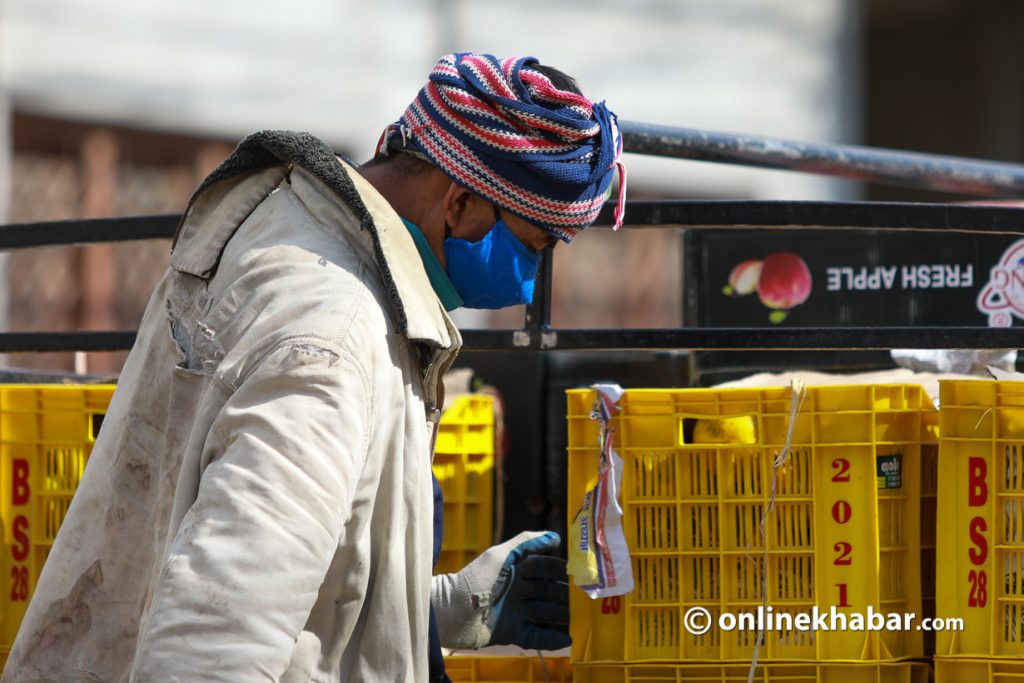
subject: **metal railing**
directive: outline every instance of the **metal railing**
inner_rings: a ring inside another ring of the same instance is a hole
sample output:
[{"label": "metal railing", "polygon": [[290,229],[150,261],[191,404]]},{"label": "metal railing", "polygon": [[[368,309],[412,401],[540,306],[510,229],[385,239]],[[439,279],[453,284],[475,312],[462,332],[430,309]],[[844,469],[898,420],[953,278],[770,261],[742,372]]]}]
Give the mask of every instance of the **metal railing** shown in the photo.
[{"label": "metal railing", "polygon": [[[528,306],[521,330],[464,330],[464,348],[478,350],[523,349],[527,350],[670,349],[707,350],[860,350],[902,348],[1024,348],[1024,328],[950,327],[841,327],[622,329],[554,329],[550,326],[552,251],[545,251],[535,290],[535,301]],[[810,144],[784,140],[621,122],[626,152],[821,173],[881,183],[902,185],[988,197],[1024,197],[1024,166],[860,147]],[[626,203],[627,228],[711,228],[926,230],[1024,235],[1024,209],[1005,206],[921,203],[773,201],[643,201]],[[0,250],[103,242],[171,238],[180,218],[176,214],[103,219],[56,221],[0,226]],[[135,331],[55,331],[0,333],[0,353],[125,350],[133,346]],[[597,225],[610,225],[610,210],[606,207]]]}]

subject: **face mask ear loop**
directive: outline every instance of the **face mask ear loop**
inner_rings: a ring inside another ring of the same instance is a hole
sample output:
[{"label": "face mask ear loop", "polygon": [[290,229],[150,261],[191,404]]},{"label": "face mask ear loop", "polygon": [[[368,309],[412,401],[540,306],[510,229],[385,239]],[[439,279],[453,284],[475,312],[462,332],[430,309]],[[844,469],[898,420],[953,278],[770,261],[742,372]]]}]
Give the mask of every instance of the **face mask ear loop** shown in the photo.
[{"label": "face mask ear loop", "polygon": [[621,136],[616,126],[617,142],[617,149],[615,163],[619,176],[619,189],[616,207],[614,211],[614,223],[613,230],[616,231],[622,227],[624,219],[625,207],[625,200],[627,184],[626,168],[622,161],[623,145]]},{"label": "face mask ear loop", "polygon": [[625,165],[621,162],[615,162],[619,173],[619,189],[617,203],[614,213],[614,222],[613,230],[617,231],[622,227],[624,219],[625,207],[625,199],[627,182]]}]

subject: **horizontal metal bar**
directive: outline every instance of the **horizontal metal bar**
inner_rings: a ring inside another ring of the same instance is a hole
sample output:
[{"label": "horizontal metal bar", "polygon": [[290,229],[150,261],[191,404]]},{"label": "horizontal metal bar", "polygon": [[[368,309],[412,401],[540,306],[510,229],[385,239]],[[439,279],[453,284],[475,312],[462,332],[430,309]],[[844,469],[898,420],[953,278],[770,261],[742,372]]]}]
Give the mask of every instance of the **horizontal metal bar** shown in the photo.
[{"label": "horizontal metal bar", "polygon": [[[624,349],[733,350],[742,351],[765,350],[883,350],[895,348],[955,349],[960,348],[1013,349],[1024,348],[1024,328],[938,327],[856,327],[852,328],[718,328],[696,329],[620,329],[464,330],[462,334],[466,350],[620,350]],[[136,337],[135,331],[77,331],[73,332],[32,332],[0,333],[0,353],[92,351],[117,351],[130,349]]]},{"label": "horizontal metal bar", "polygon": [[[1024,234],[1024,208],[934,203],[832,202],[800,201],[636,201],[627,203],[625,218],[627,227],[757,228],[788,229],[819,228],[940,231]],[[612,207],[606,204],[598,219],[597,225],[613,225]]]},{"label": "horizontal metal bar", "polygon": [[751,135],[655,125],[628,121],[619,121],[625,151],[641,154],[736,164],[828,175],[878,183],[912,187],[977,196],[1004,197],[1024,197],[1024,165],[859,146],[813,143]]},{"label": "horizontal metal bar", "polygon": [[134,343],[137,333],[133,331],[62,331],[58,332],[10,332],[0,333],[0,353],[95,351],[120,351],[130,349]]},{"label": "horizontal metal bar", "polygon": [[178,214],[154,215],[111,218],[66,220],[4,225],[0,227],[0,250],[49,246],[156,239],[167,239],[172,238],[180,219]]},{"label": "horizontal metal bar", "polygon": [[[940,230],[1024,234],[1024,208],[954,204],[922,203],[777,201],[628,201],[626,209],[627,227],[666,227],[745,228],[754,227],[777,228],[826,228],[900,230]],[[174,214],[42,222],[0,226],[0,250],[74,244],[171,238],[181,217]],[[612,225],[612,208],[609,204],[602,212],[597,225]]]},{"label": "horizontal metal bar", "polygon": [[718,328],[696,329],[592,329],[546,330],[532,335],[524,330],[466,330],[462,332],[465,348],[476,350],[504,350],[512,348],[543,350],[620,350],[624,349],[731,350],[743,351],[766,350],[885,350],[896,348],[958,349],[963,348],[1010,349],[1024,348],[1024,328],[932,327],[857,327],[853,328]]}]

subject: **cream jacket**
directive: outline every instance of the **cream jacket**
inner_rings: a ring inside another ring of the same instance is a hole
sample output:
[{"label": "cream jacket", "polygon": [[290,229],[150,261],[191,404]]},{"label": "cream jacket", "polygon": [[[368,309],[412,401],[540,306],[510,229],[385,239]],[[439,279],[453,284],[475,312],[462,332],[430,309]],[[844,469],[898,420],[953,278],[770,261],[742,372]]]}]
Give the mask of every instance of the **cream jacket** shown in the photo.
[{"label": "cream jacket", "polygon": [[374,189],[319,141],[304,135],[267,133],[251,136],[197,192],[179,230],[171,266],[153,294],[77,494],[51,551],[1,681],[84,681],[426,681],[432,540],[431,440],[437,413],[439,378],[454,358],[461,339],[433,292],[414,244],[397,215]]}]

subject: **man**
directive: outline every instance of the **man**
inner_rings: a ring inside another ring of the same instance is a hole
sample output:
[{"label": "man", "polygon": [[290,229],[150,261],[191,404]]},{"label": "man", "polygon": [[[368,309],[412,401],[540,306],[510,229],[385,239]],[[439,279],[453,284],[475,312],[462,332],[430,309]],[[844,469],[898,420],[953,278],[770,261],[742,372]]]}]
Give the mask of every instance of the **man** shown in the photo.
[{"label": "man", "polygon": [[267,131],[251,136],[197,189],[178,229],[170,268],[153,294],[82,481],[51,552],[11,653],[2,681],[48,681],[445,680],[439,646],[476,647],[497,642],[544,648],[567,646],[564,563],[550,556],[559,539],[552,533],[525,533],[486,552],[460,573],[431,580],[434,497],[430,464],[443,375],[454,359],[461,340],[445,311],[459,305],[498,307],[530,300],[539,251],[571,237],[596,218],[619,162],[621,145],[613,113],[581,96],[566,77],[527,58],[499,60],[488,55],[458,54],[443,57],[402,119],[384,132],[375,160],[356,170],[309,135]]}]

